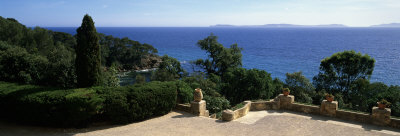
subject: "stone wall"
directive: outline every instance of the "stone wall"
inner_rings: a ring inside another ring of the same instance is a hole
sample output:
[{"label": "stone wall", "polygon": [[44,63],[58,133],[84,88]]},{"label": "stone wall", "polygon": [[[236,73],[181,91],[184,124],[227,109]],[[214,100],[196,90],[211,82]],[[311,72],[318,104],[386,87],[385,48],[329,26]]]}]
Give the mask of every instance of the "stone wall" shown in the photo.
[{"label": "stone wall", "polygon": [[234,111],[228,110],[224,110],[222,114],[222,119],[226,121],[229,121],[237,119],[246,115],[250,111],[252,103],[251,101],[244,101],[245,105],[241,108]]},{"label": "stone wall", "polygon": [[372,123],[372,116],[371,118],[370,114],[354,112],[341,110],[337,110],[336,113],[336,118],[339,118],[344,120],[348,120],[355,121],[363,123]]},{"label": "stone wall", "polygon": [[191,109],[190,105],[182,104],[177,104],[175,108],[178,110],[179,110],[187,112],[191,112]]},{"label": "stone wall", "polygon": [[[222,114],[222,119],[226,121],[230,121],[244,116],[250,111],[273,110],[278,110],[282,109],[299,112],[307,113],[316,115],[320,115],[329,116],[345,120],[355,121],[363,123],[368,123],[385,126],[389,126],[395,128],[400,128],[400,119],[392,118],[389,116],[376,116],[377,112],[375,112],[375,116],[367,113],[362,113],[342,110],[336,109],[337,102],[328,102],[328,103],[324,101],[323,103],[328,104],[334,104],[332,105],[326,105],[322,106],[308,105],[298,103],[294,103],[291,96],[284,97],[280,95],[274,99],[267,101],[257,101],[253,102],[249,101],[245,101],[245,106],[241,108],[234,111],[228,110],[224,110]],[[177,104],[176,109],[188,112],[191,112],[191,105]],[[385,111],[390,111],[390,109],[386,109]],[[284,102],[279,98],[284,99]],[[324,106],[326,108],[320,108]],[[375,110],[377,110],[375,106]]]},{"label": "stone wall", "polygon": [[391,118],[390,125],[388,125],[395,128],[399,128],[400,130],[400,119]]},{"label": "stone wall", "polygon": [[291,106],[287,108],[288,110],[300,112],[314,114],[318,114],[316,115],[320,114],[320,107],[318,106],[307,105],[298,103],[293,103],[290,105]]},{"label": "stone wall", "polygon": [[[338,103],[335,101],[331,102],[323,101],[321,106],[309,105],[302,104],[298,103],[293,103],[290,96],[285,97],[279,94],[275,99],[268,101],[260,101],[252,102],[250,109],[251,111],[272,110],[278,110],[282,109],[287,110],[312,114],[316,115],[320,115],[333,117],[345,120],[355,121],[357,122],[374,124],[384,126],[388,126],[396,128],[400,128],[400,119],[390,118],[388,115],[387,111],[390,111],[390,109],[386,109],[382,111],[380,109],[378,115],[373,115],[366,113],[353,112],[349,111],[341,110],[337,109]],[[382,112],[385,111],[385,116],[380,117],[380,112]],[[375,107],[374,108],[375,110],[379,110]],[[281,101],[283,97],[284,102]]]},{"label": "stone wall", "polygon": [[274,101],[272,100],[268,101],[261,101],[251,102],[251,106],[250,110],[253,111],[269,110],[273,109]]}]

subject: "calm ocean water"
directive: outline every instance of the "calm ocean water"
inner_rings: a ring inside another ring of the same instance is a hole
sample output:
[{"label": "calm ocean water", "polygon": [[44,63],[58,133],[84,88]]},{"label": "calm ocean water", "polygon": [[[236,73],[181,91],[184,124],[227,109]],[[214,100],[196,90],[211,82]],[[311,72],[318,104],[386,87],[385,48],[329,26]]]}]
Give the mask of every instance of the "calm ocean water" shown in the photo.
[{"label": "calm ocean water", "polygon": [[[309,79],[318,74],[320,61],[324,58],[330,56],[334,53],[346,50],[355,50],[355,51],[368,54],[376,59],[375,68],[371,80],[374,82],[383,82],[390,85],[400,85],[400,28],[224,28],[202,27],[195,28],[181,27],[172,28],[164,27],[98,27],[96,31],[117,37],[126,37],[143,43],[147,43],[152,45],[158,49],[160,55],[166,54],[176,58],[182,62],[186,68],[190,68],[188,62],[199,58],[206,58],[206,53],[196,46],[197,41],[203,39],[212,33],[219,37],[219,42],[228,47],[232,44],[237,43],[239,47],[243,47],[243,67],[248,68],[255,68],[265,70],[273,76],[285,80],[285,73],[290,73],[300,71]],[[75,34],[77,28],[69,27],[55,27],[47,29]]]}]

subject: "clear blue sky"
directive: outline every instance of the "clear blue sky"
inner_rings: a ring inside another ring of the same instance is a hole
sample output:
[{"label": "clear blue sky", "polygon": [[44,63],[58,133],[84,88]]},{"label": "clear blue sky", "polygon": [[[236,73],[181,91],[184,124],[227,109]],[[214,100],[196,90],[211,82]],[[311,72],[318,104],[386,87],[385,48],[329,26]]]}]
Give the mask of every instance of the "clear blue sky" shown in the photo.
[{"label": "clear blue sky", "polygon": [[400,22],[400,0],[0,0],[0,16],[14,18],[28,26],[79,26],[84,15],[87,13],[93,17],[96,26],[130,26],[134,27],[151,26],[206,26],[218,24],[249,25],[254,25],[284,23],[308,25],[325,24],[342,24],[350,26],[367,26],[376,24]]}]

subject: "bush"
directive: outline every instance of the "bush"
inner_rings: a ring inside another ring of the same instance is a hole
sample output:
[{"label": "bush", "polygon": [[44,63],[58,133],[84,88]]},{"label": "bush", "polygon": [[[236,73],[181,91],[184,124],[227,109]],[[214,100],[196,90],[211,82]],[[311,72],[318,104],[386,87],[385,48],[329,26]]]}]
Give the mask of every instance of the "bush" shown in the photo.
[{"label": "bush", "polygon": [[[205,73],[195,73],[191,75],[193,76],[187,77],[182,78],[182,82],[183,81],[189,85],[193,90],[196,88],[201,88],[202,90],[203,96],[208,95],[208,96],[219,97],[221,96],[219,92],[216,91],[219,90],[220,90],[217,83],[208,78],[205,77],[207,76],[203,74]],[[213,79],[218,78],[214,76]]]},{"label": "bush", "polygon": [[151,82],[144,84],[139,84],[132,86],[120,87],[116,88],[111,91],[105,90],[103,95],[105,99],[104,113],[106,117],[115,123],[126,123],[134,121],[138,121],[146,119],[153,116],[163,115],[169,112],[175,107],[176,101],[176,93],[177,89],[175,84],[172,82]]},{"label": "bush", "polygon": [[274,89],[273,82],[270,74],[265,71],[261,70],[253,69],[248,70],[243,68],[237,68],[235,69],[231,69],[223,75],[222,79],[223,83],[222,88],[222,93],[231,103],[236,104],[246,100],[257,99],[268,99],[272,96]]},{"label": "bush", "polygon": [[311,104],[313,101],[312,97],[315,95],[315,89],[310,81],[303,75],[301,71],[300,72],[288,73],[286,73],[286,80],[285,78],[286,86],[292,91],[290,94],[295,96],[297,102],[308,103],[306,104]]},{"label": "bush", "polygon": [[96,120],[103,119],[109,120],[115,123],[125,123],[143,120],[153,116],[158,116],[168,113],[175,106],[176,100],[176,84],[172,82],[154,82],[132,86],[120,87],[103,87],[85,88],[64,90],[56,88],[44,87],[29,85],[23,85],[12,83],[0,82],[0,107],[2,110],[0,117],[12,121],[16,121],[24,123],[46,125],[66,127],[73,126],[78,127],[82,127]]},{"label": "bush", "polygon": [[101,109],[103,100],[97,95],[95,90],[89,89],[62,90],[55,88],[43,87],[28,85],[21,85],[13,83],[0,82],[0,108],[4,111],[0,113],[5,119],[15,120],[23,123],[62,126],[74,126],[79,127],[87,125],[95,114],[97,114]]},{"label": "bush", "polygon": [[207,96],[207,95],[203,98],[206,102],[206,107],[208,111],[209,109],[210,114],[217,113],[223,110],[230,108],[230,102],[226,99],[223,97],[219,97]]},{"label": "bush", "polygon": [[48,62],[48,61],[45,57],[37,55],[33,55],[27,52],[24,48],[19,47],[15,47],[2,51],[0,51],[0,80],[12,81],[16,82],[25,83],[36,83],[42,81],[44,78],[44,73],[45,73]]},{"label": "bush", "polygon": [[193,94],[194,90],[195,89],[192,89],[189,85],[182,81],[179,80],[175,82],[177,87],[178,93],[177,100],[178,98],[177,102],[180,103],[190,103],[194,98]]}]

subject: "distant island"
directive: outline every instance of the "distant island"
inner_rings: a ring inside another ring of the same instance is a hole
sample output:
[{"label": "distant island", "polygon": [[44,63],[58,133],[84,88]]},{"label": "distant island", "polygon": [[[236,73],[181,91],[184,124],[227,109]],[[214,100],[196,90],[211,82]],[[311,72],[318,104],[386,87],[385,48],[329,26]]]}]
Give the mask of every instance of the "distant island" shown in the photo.
[{"label": "distant island", "polygon": [[400,23],[391,23],[389,24],[385,24],[373,25],[369,27],[400,27]]},{"label": "distant island", "polygon": [[273,24],[257,25],[237,25],[221,24],[216,24],[218,25],[213,25],[209,27],[254,27],[259,28],[257,27],[264,28],[285,28],[302,27],[347,27],[347,26],[340,24],[334,24],[318,25],[304,25],[288,24]]},{"label": "distant island", "polygon": [[[305,25],[287,24],[274,24],[256,25],[238,25],[222,24],[218,24],[216,25],[212,25],[209,27],[240,27],[257,28],[341,28],[348,27],[348,26],[341,24],[336,24],[310,25]],[[383,24],[367,26],[368,27],[400,27],[400,23],[392,23],[388,24]]]}]

